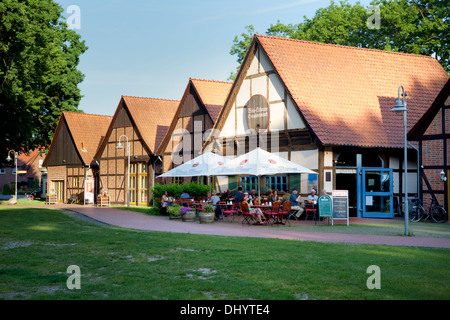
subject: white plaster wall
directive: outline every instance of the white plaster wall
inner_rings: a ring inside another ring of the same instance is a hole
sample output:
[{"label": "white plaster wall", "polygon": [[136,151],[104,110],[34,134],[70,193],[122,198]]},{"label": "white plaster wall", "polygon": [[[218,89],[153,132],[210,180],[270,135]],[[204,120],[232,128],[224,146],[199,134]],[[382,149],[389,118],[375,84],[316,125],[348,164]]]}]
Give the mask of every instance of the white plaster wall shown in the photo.
[{"label": "white plaster wall", "polygon": [[294,104],[290,98],[291,97],[288,97],[287,106],[287,122],[288,128],[286,129],[304,129],[305,125],[300,116],[296,106]]},{"label": "white plaster wall", "polygon": [[270,131],[274,131],[285,130],[284,117],[285,106],[283,102],[280,102],[275,104],[270,104],[269,109],[270,107],[270,122],[269,127]]},{"label": "white plaster wall", "polygon": [[226,137],[235,136],[235,118],[236,120],[235,113],[235,106],[233,105],[225,122],[222,130],[220,133],[220,137]]},{"label": "white plaster wall", "polygon": [[247,80],[244,80],[241,86],[236,98],[237,106],[245,106],[249,100],[250,98],[250,79],[245,79]]},{"label": "white plaster wall", "polygon": [[252,95],[256,95],[259,94],[267,98],[267,77],[265,76],[260,76],[262,77],[258,77],[251,79],[252,81]]},{"label": "white plaster wall", "polygon": [[284,98],[284,87],[279,78],[277,74],[270,74],[269,77],[269,95],[268,100],[270,101],[274,101],[283,100]]},{"label": "white plaster wall", "polygon": [[260,72],[267,72],[273,70],[272,66],[268,58],[264,52],[262,50],[258,49],[258,51],[260,59]]},{"label": "white plaster wall", "polygon": [[248,132],[248,128],[246,120],[246,108],[237,108],[236,111],[236,115],[237,125],[236,134],[238,135],[242,135],[247,133]]},{"label": "white plaster wall", "polygon": [[313,170],[318,169],[318,162],[319,154],[318,149],[313,149],[315,150],[295,151],[291,152],[291,161],[292,161],[309,169]]}]

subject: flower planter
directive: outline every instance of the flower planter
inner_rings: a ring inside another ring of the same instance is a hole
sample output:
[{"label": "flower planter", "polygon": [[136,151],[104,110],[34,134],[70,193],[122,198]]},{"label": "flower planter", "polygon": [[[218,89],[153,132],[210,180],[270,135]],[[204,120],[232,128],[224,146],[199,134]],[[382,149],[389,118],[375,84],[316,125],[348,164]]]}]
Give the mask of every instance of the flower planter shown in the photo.
[{"label": "flower planter", "polygon": [[199,215],[200,223],[203,224],[207,224],[212,223],[214,222],[214,218],[215,216],[214,212],[201,212]]},{"label": "flower planter", "polygon": [[110,201],[109,196],[98,196],[97,199],[97,206],[108,206],[110,205]]},{"label": "flower planter", "polygon": [[194,210],[190,210],[183,214],[182,215],[182,221],[185,222],[195,222],[196,216],[196,211]]},{"label": "flower planter", "polygon": [[57,196],[55,195],[47,195],[46,198],[46,204],[56,204],[57,202]]}]

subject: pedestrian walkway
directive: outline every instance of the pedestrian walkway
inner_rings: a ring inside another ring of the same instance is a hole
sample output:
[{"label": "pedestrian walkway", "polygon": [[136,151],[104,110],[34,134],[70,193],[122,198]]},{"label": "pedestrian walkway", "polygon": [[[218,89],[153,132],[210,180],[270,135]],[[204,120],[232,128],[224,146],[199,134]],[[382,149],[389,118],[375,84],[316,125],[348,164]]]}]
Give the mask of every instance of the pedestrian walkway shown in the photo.
[{"label": "pedestrian walkway", "polygon": [[[201,224],[197,222],[191,223],[178,220],[171,220],[167,217],[159,216],[152,216],[137,212],[110,208],[101,208],[89,206],[68,206],[59,208],[73,211],[106,224],[132,229],[140,230],[209,235],[245,237],[272,238],[306,241],[331,242],[338,243],[367,244],[422,247],[445,248],[450,249],[450,239],[442,238],[432,238],[355,234],[334,233],[322,232],[293,230],[289,228],[265,227],[255,226],[238,223],[230,223],[218,222],[211,224]],[[364,223],[374,219],[353,218],[358,223]],[[380,222],[379,218],[376,222]]]}]

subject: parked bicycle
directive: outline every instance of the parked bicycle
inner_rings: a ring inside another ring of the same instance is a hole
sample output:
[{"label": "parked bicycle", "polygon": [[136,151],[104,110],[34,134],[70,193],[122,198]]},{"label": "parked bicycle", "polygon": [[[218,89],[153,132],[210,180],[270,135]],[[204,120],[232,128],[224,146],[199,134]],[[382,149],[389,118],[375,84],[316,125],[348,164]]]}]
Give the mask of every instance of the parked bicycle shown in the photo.
[{"label": "parked bicycle", "polygon": [[437,223],[442,223],[447,221],[447,213],[444,208],[438,205],[437,204],[436,200],[431,198],[427,209],[424,208],[422,200],[417,198],[412,200],[412,207],[409,213],[409,217],[410,221],[414,222],[425,221],[430,217]]}]

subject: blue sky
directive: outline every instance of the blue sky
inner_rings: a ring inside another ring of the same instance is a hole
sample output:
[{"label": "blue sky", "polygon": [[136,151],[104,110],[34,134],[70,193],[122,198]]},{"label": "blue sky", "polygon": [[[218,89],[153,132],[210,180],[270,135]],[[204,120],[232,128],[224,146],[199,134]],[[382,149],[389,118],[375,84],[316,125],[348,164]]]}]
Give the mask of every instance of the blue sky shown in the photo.
[{"label": "blue sky", "polygon": [[[71,4],[80,7],[81,26],[77,31],[86,42],[89,48],[81,57],[79,68],[85,75],[85,80],[79,85],[83,95],[79,108],[87,113],[113,115],[121,96],[125,95],[180,100],[190,77],[195,78],[225,81],[237,65],[236,57],[229,54],[234,37],[245,31],[245,26],[252,24],[257,32],[264,34],[268,27],[279,20],[285,24],[302,22],[303,16],[312,17],[317,9],[327,7],[331,0],[303,0],[283,1],[251,0],[202,1],[104,0],[55,0],[64,8],[64,17],[68,18],[72,15],[66,11]],[[360,3],[367,7],[370,1],[361,0]],[[350,0],[350,4],[358,2]]]}]

